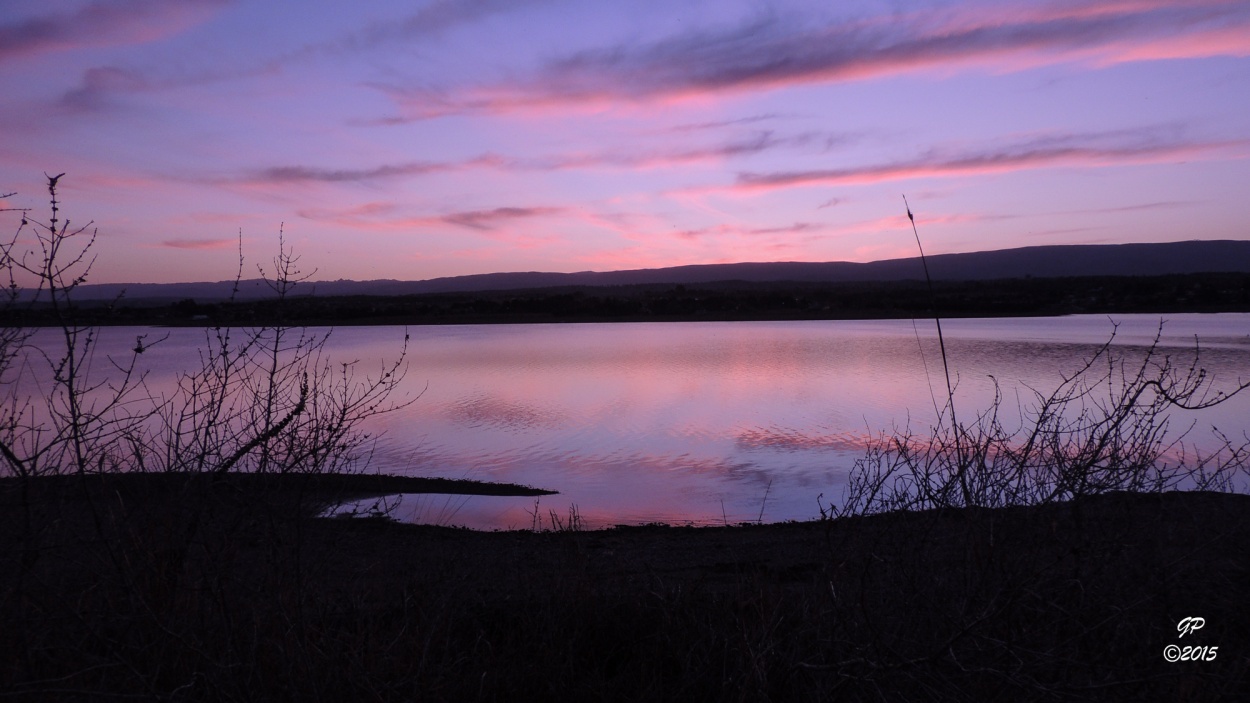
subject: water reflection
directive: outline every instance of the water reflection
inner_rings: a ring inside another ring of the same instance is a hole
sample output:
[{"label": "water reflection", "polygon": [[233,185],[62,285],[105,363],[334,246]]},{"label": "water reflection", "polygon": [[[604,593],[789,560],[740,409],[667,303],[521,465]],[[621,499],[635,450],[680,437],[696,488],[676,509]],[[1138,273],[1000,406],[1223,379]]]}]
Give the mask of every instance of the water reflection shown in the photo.
[{"label": "water reflection", "polygon": [[[817,516],[817,495],[836,496],[869,437],[895,427],[925,433],[945,397],[939,350],[931,321],[886,321],[590,324],[412,327],[410,370],[399,395],[420,398],[402,411],[377,420],[371,429],[385,432],[373,456],[373,467],[388,472],[521,483],[561,491],[541,499],[537,511],[565,515],[574,504],[588,526],[652,521],[714,525],[726,521],[805,519]],[[943,322],[960,408],[986,408],[999,384],[1009,407],[1028,406],[1033,389],[1049,391],[1108,339],[1114,325],[1106,316],[951,321]],[[1170,317],[1160,344],[1182,361],[1201,340],[1203,366],[1225,387],[1250,376],[1250,315],[1180,315]],[[536,511],[533,498],[407,496],[394,514],[401,518],[485,528],[530,527]],[[365,372],[398,353],[405,330],[393,327],[351,327],[334,330],[328,349],[338,359],[358,359]],[[175,329],[166,342],[144,354],[155,394],[195,357],[204,331]],[[1117,352],[1138,355],[1158,333],[1158,316],[1119,316]],[[1246,432],[1250,395],[1204,414],[1202,420],[1238,437]],[[134,344],[135,329],[105,329],[103,343],[123,350]],[[1190,438],[1210,442],[1200,426]]]},{"label": "water reflection", "polygon": [[[413,375],[430,384],[425,397],[401,417],[391,417],[383,466],[416,473],[510,481],[557,489],[561,495],[543,498],[543,511],[577,505],[587,524],[612,524],[657,520],[703,524],[756,519],[802,519],[817,515],[816,495],[836,496],[852,463],[862,455],[868,436],[894,427],[926,432],[945,393],[933,323],[905,321],[488,326],[417,329]],[[1049,390],[1108,339],[1114,326],[1105,316],[1053,319],[949,320],[947,349],[958,382],[957,403],[977,409],[991,402],[997,380],[1012,407],[1030,402],[1032,389]],[[1192,349],[1195,333],[1204,340],[1203,365],[1226,383],[1250,375],[1250,315],[1177,316],[1168,323],[1161,344],[1180,357]],[[483,527],[526,526],[532,519],[533,506],[513,499],[475,498],[458,510],[454,522]],[[1158,317],[1119,317],[1117,350],[1137,354],[1157,333]],[[1206,416],[1205,420],[1242,433],[1250,404],[1241,399]]]}]

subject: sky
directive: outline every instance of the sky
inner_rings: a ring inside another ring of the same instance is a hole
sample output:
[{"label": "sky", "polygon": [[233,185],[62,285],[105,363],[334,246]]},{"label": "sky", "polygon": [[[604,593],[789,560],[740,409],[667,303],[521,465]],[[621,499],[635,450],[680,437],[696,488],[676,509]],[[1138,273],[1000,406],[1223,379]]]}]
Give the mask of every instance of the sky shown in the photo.
[{"label": "sky", "polygon": [[[1242,205],[1250,178],[1250,2],[1243,0],[741,2],[737,0],[456,0],[340,2],[325,0],[0,0],[0,195],[0,208],[30,208],[27,217],[47,222],[46,175],[58,175],[63,218],[97,229],[90,283],[217,281],[235,276],[241,241],[247,277],[273,260],[281,232],[313,279],[418,279],[504,271],[597,271],[745,261],[867,261],[916,255],[902,196],[908,197],[928,254],[1051,245],[1250,238]],[[0,232],[17,233],[21,212],[0,213]],[[17,250],[33,244],[26,228]]]}]

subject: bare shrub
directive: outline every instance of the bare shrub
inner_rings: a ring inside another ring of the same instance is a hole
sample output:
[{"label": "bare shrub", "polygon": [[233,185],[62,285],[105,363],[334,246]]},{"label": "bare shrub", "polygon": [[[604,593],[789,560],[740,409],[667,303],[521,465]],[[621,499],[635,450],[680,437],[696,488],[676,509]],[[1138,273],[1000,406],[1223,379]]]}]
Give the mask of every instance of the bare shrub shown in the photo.
[{"label": "bare shrub", "polygon": [[1195,424],[1174,432],[1175,419],[1179,412],[1210,409],[1250,386],[1243,382],[1226,391],[1217,391],[1200,363],[1197,348],[1188,361],[1179,363],[1161,350],[1158,335],[1137,361],[1130,352],[1118,353],[1110,340],[1048,394],[1034,389],[1032,401],[1025,409],[1018,406],[1019,420],[1013,429],[997,382],[993,401],[968,425],[945,422],[945,416],[926,438],[907,431],[879,436],[853,468],[841,512],[849,514],[956,507],[994,507],[1045,504],[1116,491],[1155,492],[1178,489],[1230,490],[1237,474],[1246,470],[1250,443],[1219,435],[1220,448],[1201,454],[1186,441]]},{"label": "bare shrub", "polygon": [[[372,437],[360,428],[367,419],[404,405],[389,400],[406,373],[407,334],[396,360],[362,377],[356,373],[357,362],[332,360],[326,348],[330,333],[315,333],[283,323],[237,329],[219,326],[206,330],[199,368],[182,374],[168,397],[150,391],[139,361],[144,353],[163,340],[139,336],[128,356],[97,359],[100,330],[76,323],[72,292],[87,280],[93,261],[96,232],[91,223],[77,228],[59,218],[58,176],[48,178],[52,215],[46,223],[24,216],[16,233],[0,252],[0,263],[10,283],[4,302],[5,332],[0,338],[0,375],[6,383],[0,414],[0,452],[6,474],[17,476],[130,471],[319,473],[344,471],[364,460]],[[281,236],[272,271],[259,270],[281,303],[306,277]],[[51,322],[58,333],[57,345],[32,344],[32,331],[22,315]]]},{"label": "bare shrub", "polygon": [[[1217,390],[1201,363],[1197,343],[1188,359],[1179,362],[1161,348],[1162,320],[1150,346],[1135,360],[1132,351],[1120,352],[1114,347],[1115,333],[1073,373],[1064,376],[1050,393],[1032,389],[1031,404],[1017,403],[1018,425],[1008,430],[1003,397],[996,378],[994,400],[967,424],[957,420],[955,397],[939,314],[934,310],[946,384],[946,401],[929,436],[918,436],[909,429],[877,437],[851,470],[843,504],[831,514],[848,515],[958,507],[997,507],[1047,504],[1116,491],[1155,492],[1179,489],[1230,490],[1235,476],[1249,467],[1250,437],[1234,438],[1216,434],[1221,447],[1203,455],[1185,441],[1194,424],[1174,433],[1174,414],[1213,408],[1249,387],[1250,382],[1238,381],[1230,390]],[[920,248],[914,216],[909,207],[906,212]]]},{"label": "bare shrub", "polygon": [[[135,365],[146,344],[141,337],[129,358],[106,358],[107,375],[91,374],[98,342],[98,330],[75,323],[71,293],[86,281],[95,255],[91,252],[97,236],[91,222],[77,228],[61,218],[56,188],[62,174],[47,178],[52,211],[46,223],[23,214],[19,227],[4,250],[2,264],[9,281],[0,373],[8,373],[0,417],[0,452],[8,474],[25,477],[72,472],[119,470],[127,446],[151,408],[135,408],[143,377]],[[20,313],[37,309],[51,319],[59,337],[57,349],[31,344],[33,331],[14,318]],[[30,373],[41,392],[39,397],[21,394],[21,375]],[[37,367],[46,378],[38,378]]]},{"label": "bare shrub", "polygon": [[[362,378],[356,374],[357,361],[335,361],[326,351],[331,332],[315,333],[304,328],[287,326],[281,320],[269,326],[239,330],[224,327],[206,328],[199,369],[180,375],[174,395],[160,404],[158,414],[161,422],[155,446],[161,448],[157,468],[164,471],[221,472],[236,470],[263,473],[320,473],[348,471],[364,458],[372,436],[360,427],[371,417],[406,406],[416,399],[395,403],[389,399],[404,377],[408,338],[406,332],[398,358]],[[272,277],[259,270],[281,303],[306,276],[300,273],[297,260],[280,237]]]}]

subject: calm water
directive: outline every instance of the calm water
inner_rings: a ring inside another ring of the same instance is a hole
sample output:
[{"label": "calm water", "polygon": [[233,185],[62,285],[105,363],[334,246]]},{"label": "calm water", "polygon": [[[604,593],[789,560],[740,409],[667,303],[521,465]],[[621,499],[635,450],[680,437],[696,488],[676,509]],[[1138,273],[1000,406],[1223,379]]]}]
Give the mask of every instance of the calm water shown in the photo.
[{"label": "calm water", "polygon": [[[566,516],[571,504],[591,526],[656,521],[702,524],[762,519],[770,521],[816,517],[818,494],[836,498],[868,435],[906,425],[923,434],[935,420],[933,389],[941,400],[945,393],[933,321],[879,321],[583,324],[411,327],[410,368],[399,398],[423,393],[415,403],[377,423],[384,432],[372,465],[386,472],[521,483],[561,491],[540,501],[544,522],[550,509]],[[996,378],[1014,409],[1017,391],[1027,405],[1029,388],[1049,390],[1107,340],[1114,327],[1106,316],[946,321],[947,350],[958,381],[957,405],[967,414],[989,402]],[[1202,346],[1202,364],[1223,387],[1250,376],[1250,315],[1170,315],[1161,342],[1178,359],[1191,356],[1196,335]],[[401,519],[488,528],[530,527],[533,498],[406,496],[394,514]],[[397,354],[405,330],[394,327],[352,327],[335,329],[329,346],[338,359],[360,359],[364,371]],[[145,356],[155,382],[194,359],[203,331],[179,329]],[[1210,424],[1240,437],[1250,424],[1250,394],[1202,416],[1191,437],[1209,445]],[[1154,339],[1158,316],[1118,316],[1117,350],[1131,354]],[[141,329],[109,329],[105,343],[127,349]]]}]

